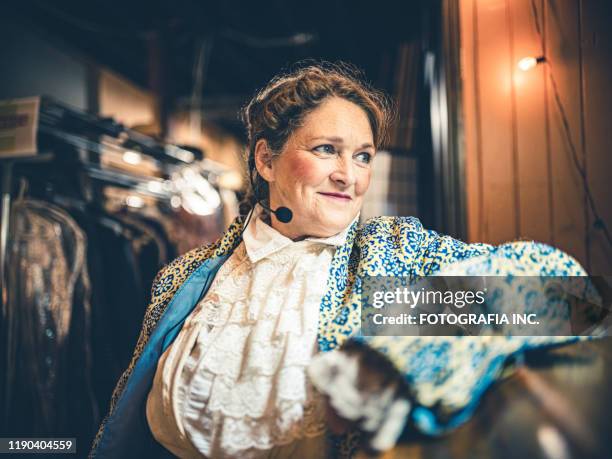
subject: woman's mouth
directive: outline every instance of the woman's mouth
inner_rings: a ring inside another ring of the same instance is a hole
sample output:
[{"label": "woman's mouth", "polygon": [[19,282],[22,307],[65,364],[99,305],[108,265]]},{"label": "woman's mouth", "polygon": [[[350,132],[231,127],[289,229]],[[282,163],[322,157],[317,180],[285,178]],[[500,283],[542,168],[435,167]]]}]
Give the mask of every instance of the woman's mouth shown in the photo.
[{"label": "woman's mouth", "polygon": [[319,194],[323,194],[322,195],[335,200],[343,202],[347,202],[352,200],[351,196],[343,193],[329,193],[319,192]]}]

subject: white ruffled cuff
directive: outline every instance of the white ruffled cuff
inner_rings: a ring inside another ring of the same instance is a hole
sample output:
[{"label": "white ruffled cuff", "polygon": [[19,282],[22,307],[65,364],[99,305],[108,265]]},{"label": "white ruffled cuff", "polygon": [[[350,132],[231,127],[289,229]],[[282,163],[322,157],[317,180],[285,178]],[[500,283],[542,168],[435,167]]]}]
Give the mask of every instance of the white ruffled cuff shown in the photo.
[{"label": "white ruffled cuff", "polygon": [[376,374],[379,369],[367,368],[362,364],[361,351],[349,352],[341,349],[319,354],[314,357],[308,368],[308,376],[317,390],[328,397],[330,405],[340,417],[356,423],[361,430],[367,433],[369,447],[377,451],[384,451],[393,447],[402,433],[411,409],[411,404],[405,391],[400,390],[400,378],[392,379],[386,385],[370,387],[363,382],[366,374],[377,379],[388,379],[378,377],[384,375]]}]

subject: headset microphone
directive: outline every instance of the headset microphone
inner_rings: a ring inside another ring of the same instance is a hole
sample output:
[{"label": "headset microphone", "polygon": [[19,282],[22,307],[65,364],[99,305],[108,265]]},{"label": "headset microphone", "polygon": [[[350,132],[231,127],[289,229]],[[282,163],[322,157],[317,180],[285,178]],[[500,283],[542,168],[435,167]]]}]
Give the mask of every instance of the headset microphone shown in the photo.
[{"label": "headset microphone", "polygon": [[278,220],[283,223],[289,223],[292,219],[293,215],[292,211],[288,208],[283,206],[276,208],[275,214]]},{"label": "headset microphone", "polygon": [[259,200],[259,204],[266,210],[275,214],[278,221],[282,223],[289,223],[292,219],[293,215],[292,211],[288,208],[283,206],[278,207],[276,210],[272,210],[272,209],[268,207]]}]

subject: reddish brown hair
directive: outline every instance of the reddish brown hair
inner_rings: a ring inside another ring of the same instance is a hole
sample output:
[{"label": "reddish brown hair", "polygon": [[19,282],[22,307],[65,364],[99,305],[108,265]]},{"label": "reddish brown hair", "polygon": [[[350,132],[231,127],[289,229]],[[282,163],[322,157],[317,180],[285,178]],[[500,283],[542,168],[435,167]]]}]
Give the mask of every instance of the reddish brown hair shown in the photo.
[{"label": "reddish brown hair", "polygon": [[392,105],[388,97],[365,81],[362,72],[353,66],[345,63],[317,62],[303,62],[296,65],[288,72],[277,75],[264,87],[258,91],[248,104],[242,109],[242,118],[247,128],[248,140],[248,178],[252,188],[241,206],[241,213],[246,213],[252,208],[256,201],[255,197],[267,201],[268,197],[267,183],[257,172],[255,165],[255,146],[260,139],[265,139],[273,155],[279,155],[293,132],[302,124],[305,117],[329,97],[339,97],[354,103],[363,109],[368,116],[376,149],[385,142],[392,113]]}]

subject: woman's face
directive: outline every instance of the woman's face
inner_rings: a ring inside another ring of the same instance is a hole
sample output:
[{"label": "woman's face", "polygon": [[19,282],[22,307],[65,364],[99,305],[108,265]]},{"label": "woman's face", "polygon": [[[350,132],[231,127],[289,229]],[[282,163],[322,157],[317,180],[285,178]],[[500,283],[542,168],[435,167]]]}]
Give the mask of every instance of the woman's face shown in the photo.
[{"label": "woman's face", "polygon": [[331,97],[305,117],[302,126],[295,130],[288,140],[282,153],[270,161],[263,159],[269,154],[264,140],[259,142],[256,149],[256,160],[259,173],[269,182],[271,208],[288,207],[294,213],[290,223],[281,223],[272,216],[272,226],[286,236],[294,240],[305,236],[328,237],[341,231],[356,217],[361,208],[364,195],[369,187],[372,161],[375,154],[373,135],[366,112],[356,104],[338,97]]}]

